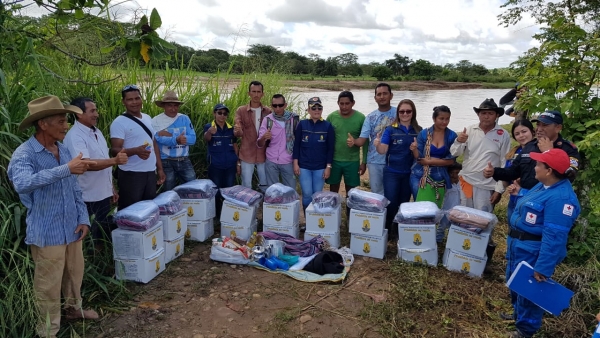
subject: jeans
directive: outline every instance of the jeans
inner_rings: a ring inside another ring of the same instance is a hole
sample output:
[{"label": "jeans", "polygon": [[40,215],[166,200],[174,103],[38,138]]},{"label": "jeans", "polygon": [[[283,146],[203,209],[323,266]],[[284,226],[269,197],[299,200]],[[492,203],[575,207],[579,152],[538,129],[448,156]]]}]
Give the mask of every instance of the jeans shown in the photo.
[{"label": "jeans", "polygon": [[315,170],[311,170],[300,168],[300,172],[299,181],[302,193],[302,198],[303,210],[305,210],[312,201],[312,195],[316,192],[322,191],[324,186],[325,180],[323,179],[323,175],[324,169]]},{"label": "jeans", "polygon": [[384,164],[367,164],[367,166],[369,177],[369,183],[371,192],[376,193],[382,195],[384,194],[384,168],[387,166]]},{"label": "jeans", "polygon": [[[225,169],[217,168],[209,164],[208,171],[208,178],[219,188],[225,188],[234,186],[236,177],[237,169],[235,165],[230,168]],[[215,202],[216,212],[216,218],[220,218],[221,209],[222,211],[223,198],[219,190],[216,196]]]},{"label": "jeans", "polygon": [[254,169],[255,165],[258,176],[259,182],[259,189],[264,193],[267,187],[267,183],[265,169],[265,163],[248,163],[241,160],[241,178],[243,187],[252,188],[252,182],[254,174]]},{"label": "jeans", "polygon": [[401,203],[409,202],[411,197],[410,178],[410,173],[398,173],[389,171],[386,167],[383,172],[383,181],[384,195],[390,202],[387,208],[386,227],[394,234],[397,232],[392,229],[392,224]]},{"label": "jeans", "polygon": [[267,186],[280,182],[280,175],[281,177],[281,183],[296,190],[296,179],[294,173],[293,167],[293,163],[285,164],[277,164],[268,160],[267,160],[265,164],[265,170],[266,176]]},{"label": "jeans", "polygon": [[179,161],[166,159],[162,159],[162,164],[166,179],[163,186],[163,191],[168,191],[173,189],[176,185],[176,178],[179,178],[180,184],[188,182],[196,179],[196,175],[192,164],[188,156],[185,160]]}]

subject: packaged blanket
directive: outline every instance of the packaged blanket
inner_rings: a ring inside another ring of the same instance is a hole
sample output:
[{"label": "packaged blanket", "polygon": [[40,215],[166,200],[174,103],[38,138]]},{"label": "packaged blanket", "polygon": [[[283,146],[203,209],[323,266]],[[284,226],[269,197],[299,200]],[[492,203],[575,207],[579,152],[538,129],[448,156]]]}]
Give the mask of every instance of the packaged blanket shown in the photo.
[{"label": "packaged blanket", "polygon": [[167,191],[158,195],[153,201],[158,205],[159,209],[160,215],[172,215],[178,212],[182,209],[182,202],[180,196],[176,192],[172,191]]},{"label": "packaged blanket", "polygon": [[346,203],[347,207],[352,209],[370,212],[380,213],[384,212],[386,208],[390,203],[388,199],[381,195],[372,192],[364,191],[356,188],[352,188],[348,193],[348,197]]},{"label": "packaged blanket", "polygon": [[290,235],[283,233],[267,231],[258,233],[266,240],[279,240],[285,242],[285,252],[289,253],[289,254],[301,257],[306,257],[311,256],[320,252],[325,249],[325,241],[321,235],[317,236],[313,238],[308,241],[304,241],[297,239]]},{"label": "packaged blanket", "polygon": [[224,199],[233,203],[246,207],[253,207],[262,200],[262,194],[249,188],[245,187],[241,185],[237,185],[232,187],[226,188],[221,188],[220,191]]},{"label": "packaged blanket", "polygon": [[285,204],[294,202],[298,200],[299,196],[295,189],[287,186],[280,183],[276,183],[267,188],[265,192],[264,202],[271,204]]},{"label": "packaged blanket", "polygon": [[178,186],[173,189],[182,199],[211,199],[217,194],[218,190],[217,186],[209,179],[196,179]]},{"label": "packaged blanket", "polygon": [[145,231],[155,226],[159,220],[159,207],[154,201],[149,200],[145,201],[141,201],[133,204],[119,211],[115,214],[114,219],[118,227],[122,229],[137,231]]},{"label": "packaged blanket", "polygon": [[398,212],[395,217],[394,221],[400,224],[435,224],[439,222],[443,216],[443,213],[434,202],[426,201],[420,202],[407,202],[401,204]]},{"label": "packaged blanket", "polygon": [[493,227],[497,224],[498,220],[496,216],[492,213],[487,212],[472,208],[463,206],[456,206],[448,211],[447,215],[451,222],[461,224],[470,225],[477,228],[486,229],[489,227]]},{"label": "packaged blanket", "polygon": [[312,203],[315,211],[321,213],[326,213],[334,211],[338,207],[340,206],[341,202],[341,198],[339,194],[334,192],[326,191],[321,191],[319,192],[315,192],[312,196]]}]

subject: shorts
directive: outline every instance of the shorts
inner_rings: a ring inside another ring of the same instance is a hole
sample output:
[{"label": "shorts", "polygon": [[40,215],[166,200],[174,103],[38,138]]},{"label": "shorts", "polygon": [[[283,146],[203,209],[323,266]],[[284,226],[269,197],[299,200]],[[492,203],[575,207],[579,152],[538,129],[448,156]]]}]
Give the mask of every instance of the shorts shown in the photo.
[{"label": "shorts", "polygon": [[352,187],[356,187],[360,186],[360,178],[359,173],[360,162],[356,161],[337,161],[333,160],[330,176],[326,181],[326,183],[332,185],[336,185],[341,183],[342,175],[344,178],[344,183],[348,186]]}]

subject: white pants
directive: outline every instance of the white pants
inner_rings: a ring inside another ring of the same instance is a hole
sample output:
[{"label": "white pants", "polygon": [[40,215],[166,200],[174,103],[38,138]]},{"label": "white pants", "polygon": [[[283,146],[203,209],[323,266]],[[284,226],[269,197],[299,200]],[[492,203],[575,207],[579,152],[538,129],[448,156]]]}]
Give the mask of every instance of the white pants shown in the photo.
[{"label": "white pants", "polygon": [[461,189],[461,205],[484,211],[492,213],[493,211],[493,207],[490,201],[490,199],[495,190],[490,190],[478,188],[473,185],[473,198],[467,199],[463,191]]}]

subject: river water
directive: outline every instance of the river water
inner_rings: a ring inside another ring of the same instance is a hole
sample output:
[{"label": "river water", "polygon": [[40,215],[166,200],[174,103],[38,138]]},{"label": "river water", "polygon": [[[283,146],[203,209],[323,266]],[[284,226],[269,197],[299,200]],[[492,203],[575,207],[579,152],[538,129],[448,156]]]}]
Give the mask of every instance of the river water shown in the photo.
[{"label": "river water", "polygon": [[[457,132],[462,131],[464,127],[480,122],[472,107],[476,107],[487,98],[493,98],[497,104],[501,97],[509,91],[509,89],[462,89],[458,90],[435,90],[413,91],[393,91],[392,105],[396,106],[401,99],[410,99],[415,103],[417,110],[417,120],[422,127],[430,127],[433,123],[432,117],[433,107],[439,105],[447,105],[452,111],[449,128]],[[324,105],[323,117],[338,109],[337,100],[339,92],[335,91],[316,90],[301,92],[291,92],[295,102],[299,102],[302,109],[306,109],[308,99],[314,96],[320,97]],[[378,108],[374,98],[374,90],[362,90],[352,90],[355,101],[354,108],[366,115]],[[499,120],[499,124],[506,124],[511,122],[513,118],[504,115]]]}]

